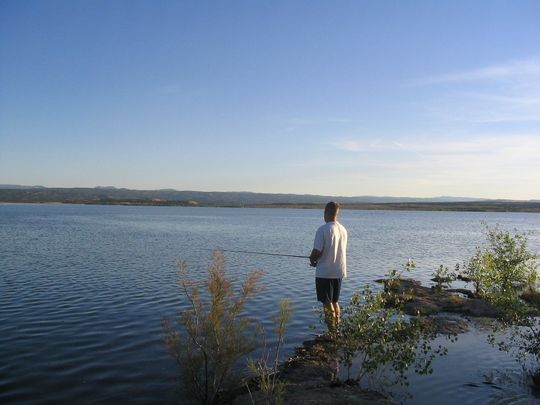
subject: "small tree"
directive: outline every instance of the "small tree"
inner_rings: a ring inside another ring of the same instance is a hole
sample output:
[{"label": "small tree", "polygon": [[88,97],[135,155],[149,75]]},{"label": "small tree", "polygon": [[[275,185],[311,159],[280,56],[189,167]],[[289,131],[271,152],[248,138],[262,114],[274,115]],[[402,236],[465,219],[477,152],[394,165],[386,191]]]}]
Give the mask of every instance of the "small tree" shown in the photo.
[{"label": "small tree", "polygon": [[527,285],[531,288],[536,288],[536,259],[539,257],[527,250],[527,235],[515,231],[513,235],[508,231],[499,229],[497,225],[494,229],[487,228],[486,232],[489,245],[487,253],[491,256],[490,261],[492,271],[490,275],[492,287],[499,293],[504,294],[515,290],[516,287],[522,287]]},{"label": "small tree", "polygon": [[506,230],[501,230],[498,225],[493,228],[486,227],[487,247],[483,249],[477,248],[475,255],[466,263],[464,274],[473,281],[476,293],[485,298],[492,301],[513,299],[518,293],[520,288],[527,287],[532,290],[536,289],[537,278],[536,263],[538,256],[530,252],[527,248],[527,235],[514,231],[513,234]]},{"label": "small tree", "polygon": [[189,304],[189,308],[181,312],[177,321],[180,328],[176,329],[166,317],[162,322],[165,344],[174,357],[180,369],[182,381],[189,396],[202,404],[215,404],[219,402],[219,393],[236,379],[235,366],[239,360],[255,349],[257,345],[257,323],[241,314],[246,302],[260,290],[257,285],[261,275],[261,271],[254,271],[249,274],[241,286],[238,292],[234,292],[233,281],[226,276],[223,252],[215,251],[211,263],[208,268],[208,279],[201,285],[208,291],[208,296],[203,296],[199,285],[189,277],[186,264],[183,260],[179,265],[178,282]]},{"label": "small tree", "polygon": [[[520,292],[525,288],[531,293],[537,290],[537,262],[538,256],[527,249],[527,235],[516,231],[513,234],[506,230],[502,230],[497,226],[493,228],[486,227],[486,234],[488,245],[485,249],[477,248],[475,255],[468,261],[465,273],[474,283],[477,294],[495,304],[502,314],[500,322],[493,324],[493,334],[489,335],[488,340],[502,350],[513,353],[517,360],[534,375],[536,385],[540,385],[540,321],[533,310],[521,299]],[[501,335],[497,333],[503,330],[506,332]]]},{"label": "small tree", "polygon": [[470,280],[474,286],[474,292],[477,296],[486,297],[488,290],[488,286],[490,282],[490,277],[489,275],[493,268],[491,252],[483,251],[479,248],[477,248],[475,253],[464,266],[463,274],[466,280]]}]

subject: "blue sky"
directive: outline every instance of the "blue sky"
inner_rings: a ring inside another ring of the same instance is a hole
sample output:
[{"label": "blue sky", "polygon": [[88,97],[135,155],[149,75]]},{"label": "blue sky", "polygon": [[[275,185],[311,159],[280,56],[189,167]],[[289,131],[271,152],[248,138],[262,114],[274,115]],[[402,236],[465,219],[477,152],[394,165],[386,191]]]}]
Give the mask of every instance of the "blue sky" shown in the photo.
[{"label": "blue sky", "polygon": [[211,1],[5,1],[0,2],[0,183],[72,187],[105,185],[144,189],[168,188],[210,191],[248,191],[348,195],[429,196],[445,195],[521,199],[540,198],[540,1]]}]

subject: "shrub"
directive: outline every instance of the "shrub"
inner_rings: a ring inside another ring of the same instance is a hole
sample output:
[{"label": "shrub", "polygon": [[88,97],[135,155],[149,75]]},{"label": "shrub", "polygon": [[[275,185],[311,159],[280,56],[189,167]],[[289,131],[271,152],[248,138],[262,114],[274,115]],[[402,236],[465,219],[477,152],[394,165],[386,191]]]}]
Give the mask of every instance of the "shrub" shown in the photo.
[{"label": "shrub", "polygon": [[533,254],[527,250],[527,235],[516,232],[512,235],[509,231],[501,230],[497,226],[492,229],[487,228],[487,235],[489,246],[490,262],[494,271],[490,274],[492,279],[490,280],[493,287],[498,290],[497,292],[504,294],[515,289],[515,287],[529,286],[531,288],[536,288],[536,260],[538,256]]},{"label": "shrub", "polygon": [[510,297],[517,296],[519,288],[527,287],[532,290],[536,289],[537,278],[536,263],[538,256],[530,252],[527,248],[527,235],[514,231],[513,234],[506,230],[502,230],[497,226],[493,228],[486,227],[486,236],[488,244],[484,249],[478,248],[465,267],[464,275],[473,281],[475,288],[475,293],[491,301],[506,300]]},{"label": "shrub", "polygon": [[208,298],[202,296],[200,286],[189,277],[185,261],[179,264],[178,282],[189,304],[189,308],[181,312],[177,321],[179,329],[174,328],[170,321],[165,318],[162,323],[165,343],[180,368],[181,380],[188,396],[203,404],[214,404],[219,402],[219,396],[225,387],[230,386],[238,377],[236,367],[238,362],[257,347],[258,326],[256,322],[242,315],[246,302],[260,290],[257,285],[261,276],[260,270],[251,272],[240,287],[239,291],[235,293],[232,280],[226,276],[223,252],[215,251],[211,263],[208,268],[208,278],[202,285],[208,292]]},{"label": "shrub", "polygon": [[[340,360],[347,370],[347,379],[359,383],[366,377],[384,380],[391,384],[409,385],[406,372],[411,366],[419,374],[432,374],[432,361],[438,355],[446,355],[447,349],[442,346],[432,347],[431,342],[436,336],[436,331],[419,317],[412,321],[404,315],[402,306],[404,298],[393,294],[391,287],[381,292],[373,292],[368,285],[361,292],[353,294],[349,304],[344,308],[339,333],[335,343],[342,353]],[[385,284],[399,283],[402,275],[396,271],[392,271]],[[351,376],[352,365],[359,362],[359,371],[355,376]],[[410,260],[406,267],[407,271],[414,267],[414,263]]]},{"label": "shrub", "polygon": [[437,283],[436,288],[441,291],[443,287],[448,287],[452,281],[455,281],[457,277],[457,273],[459,270],[459,265],[456,265],[455,271],[450,271],[448,267],[444,266],[441,264],[438,269],[434,271],[432,281],[435,281]]},{"label": "shrub", "polygon": [[[493,324],[493,332],[487,339],[501,350],[511,352],[524,367],[530,369],[540,383],[540,321],[536,312],[529,307],[522,297],[536,297],[537,277],[537,263],[538,255],[534,254],[527,249],[527,235],[514,230],[513,234],[496,226],[492,228],[486,227],[486,234],[488,245],[485,249],[477,248],[475,255],[469,260],[466,266],[466,275],[473,280],[477,294],[490,301],[498,307],[502,315],[500,322]],[[519,294],[525,289],[525,294]],[[504,330],[503,334],[498,333]]]},{"label": "shrub", "polygon": [[484,297],[487,295],[487,288],[489,275],[493,268],[491,254],[483,251],[479,248],[477,248],[475,253],[464,266],[463,274],[463,278],[471,281],[474,286],[474,293],[479,296]]}]

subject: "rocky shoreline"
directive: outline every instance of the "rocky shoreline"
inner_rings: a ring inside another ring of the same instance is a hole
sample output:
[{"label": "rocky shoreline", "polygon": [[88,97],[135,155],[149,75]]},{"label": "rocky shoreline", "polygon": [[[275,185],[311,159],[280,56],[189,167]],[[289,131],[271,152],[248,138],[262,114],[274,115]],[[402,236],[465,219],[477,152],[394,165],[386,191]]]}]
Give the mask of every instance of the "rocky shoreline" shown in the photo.
[{"label": "rocky shoreline", "polygon": [[[303,342],[302,346],[296,349],[294,356],[289,359],[280,366],[279,378],[286,383],[282,405],[326,405],[345,404],[358,405],[363,404],[386,405],[395,403],[382,394],[374,391],[366,391],[355,385],[337,383],[338,361],[338,355],[330,340],[324,337],[317,337],[314,339]],[[266,400],[259,390],[250,393],[246,392],[238,396],[232,401],[233,405],[267,404]]]},{"label": "rocky shoreline", "polygon": [[[364,390],[353,384],[339,383],[337,378],[339,370],[337,350],[330,340],[324,336],[305,341],[296,351],[294,355],[280,366],[279,377],[286,385],[283,401],[284,405],[302,404],[319,405],[344,404],[393,404],[392,399],[379,392]],[[388,284],[386,280],[375,280],[385,284],[385,288],[391,290],[393,295],[402,299],[404,312],[411,316],[422,315],[423,322],[427,322],[434,327],[438,334],[458,334],[467,332],[472,318],[495,319],[501,315],[499,310],[492,304],[475,296],[470,290],[433,287],[423,287],[419,281],[411,279],[402,279],[397,283]],[[231,402],[235,405],[260,404],[267,403],[260,391],[243,389]]]}]

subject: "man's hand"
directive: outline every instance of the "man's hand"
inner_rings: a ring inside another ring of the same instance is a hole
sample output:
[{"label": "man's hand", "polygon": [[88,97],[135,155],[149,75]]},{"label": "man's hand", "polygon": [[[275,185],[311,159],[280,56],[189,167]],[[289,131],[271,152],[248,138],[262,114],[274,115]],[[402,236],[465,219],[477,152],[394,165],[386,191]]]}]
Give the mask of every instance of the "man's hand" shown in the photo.
[{"label": "man's hand", "polygon": [[321,254],[321,253],[319,250],[315,249],[313,249],[310,255],[310,266],[312,267],[316,267],[317,265],[318,259],[320,258]]}]

